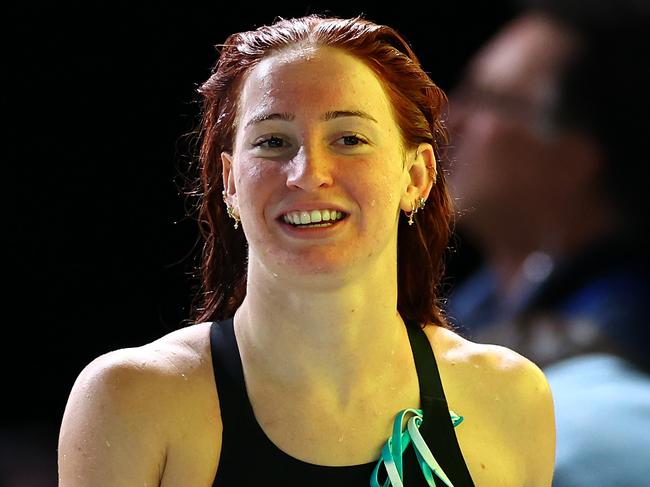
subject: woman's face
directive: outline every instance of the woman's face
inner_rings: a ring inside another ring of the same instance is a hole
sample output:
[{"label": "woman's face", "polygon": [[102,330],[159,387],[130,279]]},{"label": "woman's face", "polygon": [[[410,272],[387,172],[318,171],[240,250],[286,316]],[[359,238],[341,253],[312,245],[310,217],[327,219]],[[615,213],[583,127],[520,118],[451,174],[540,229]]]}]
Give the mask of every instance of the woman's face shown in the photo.
[{"label": "woman's face", "polygon": [[329,48],[300,47],[277,53],[265,59],[249,73],[243,84],[238,105],[237,125],[233,154],[222,154],[227,201],[238,210],[249,245],[249,263],[260,263],[275,274],[319,274],[362,270],[378,259],[395,260],[396,235],[400,206],[408,211],[412,198],[404,197],[410,180],[398,127],[393,117],[389,100],[374,73],[362,62],[340,50]]}]

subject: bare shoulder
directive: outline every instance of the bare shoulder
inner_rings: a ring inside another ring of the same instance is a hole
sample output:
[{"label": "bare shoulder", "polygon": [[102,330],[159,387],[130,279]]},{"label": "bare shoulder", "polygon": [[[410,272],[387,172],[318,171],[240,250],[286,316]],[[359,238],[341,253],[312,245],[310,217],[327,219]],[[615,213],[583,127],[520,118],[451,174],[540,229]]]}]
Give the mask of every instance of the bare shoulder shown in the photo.
[{"label": "bare shoulder", "polygon": [[[520,485],[549,486],[551,482],[555,453],[555,424],[552,394],[547,380],[542,370],[533,362],[511,349],[497,345],[476,343],[466,339],[451,330],[435,326],[426,326],[425,331],[435,352],[445,392],[450,408],[472,420],[457,433],[464,451],[469,450],[474,460],[474,469],[471,474],[485,475],[488,463],[500,463],[501,471],[510,471],[510,478],[522,479]],[[490,457],[495,445],[500,445],[498,458]],[[510,485],[506,479],[499,479],[500,485]],[[507,452],[511,453],[511,463],[507,464]]]},{"label": "bare shoulder", "polygon": [[142,485],[159,485],[168,460],[169,451],[192,420],[192,402],[201,402],[206,393],[214,388],[211,374],[208,324],[200,324],[181,329],[143,346],[112,351],[94,359],[79,374],[70,393],[62,421],[59,439],[59,459],[60,485],[125,485],[138,482]]},{"label": "bare shoulder", "polygon": [[102,355],[90,362],[80,373],[72,389],[71,398],[82,392],[83,398],[89,398],[98,392],[116,404],[120,402],[135,402],[145,394],[162,393],[167,386],[187,382],[204,371],[205,361],[210,358],[207,325],[195,325],[172,332],[152,342],[139,347],[119,349]]},{"label": "bare shoulder", "polygon": [[461,373],[469,374],[484,382],[493,391],[526,396],[531,393],[550,397],[550,389],[544,374],[537,365],[525,357],[511,349],[498,345],[478,343],[468,340],[451,330],[435,326],[427,326],[425,331],[436,353],[436,357],[441,368],[448,369],[455,368]]}]

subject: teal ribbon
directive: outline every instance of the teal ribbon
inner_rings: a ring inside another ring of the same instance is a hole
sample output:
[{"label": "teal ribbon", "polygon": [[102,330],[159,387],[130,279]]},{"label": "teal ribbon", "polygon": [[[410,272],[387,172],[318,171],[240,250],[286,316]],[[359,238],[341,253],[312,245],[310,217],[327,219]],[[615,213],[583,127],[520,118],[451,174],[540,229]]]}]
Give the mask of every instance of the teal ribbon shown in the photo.
[{"label": "teal ribbon", "polygon": [[[393,426],[393,432],[382,449],[380,458],[372,473],[370,481],[371,487],[403,487],[403,466],[402,457],[403,453],[410,443],[412,443],[420,467],[425,479],[430,487],[435,487],[434,473],[447,487],[454,487],[431,452],[419,431],[423,418],[422,410],[409,408],[401,411],[396,415]],[[463,421],[463,417],[456,414],[449,410],[454,428]],[[378,475],[383,464],[388,476],[383,484],[379,483]],[[407,420],[406,429],[403,428],[404,420],[408,415],[412,416]]]}]

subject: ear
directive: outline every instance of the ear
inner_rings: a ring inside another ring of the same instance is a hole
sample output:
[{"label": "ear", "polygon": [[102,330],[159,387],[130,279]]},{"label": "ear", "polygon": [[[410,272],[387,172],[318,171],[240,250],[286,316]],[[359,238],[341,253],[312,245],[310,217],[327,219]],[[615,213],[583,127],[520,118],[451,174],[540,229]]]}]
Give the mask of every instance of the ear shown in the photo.
[{"label": "ear", "polygon": [[414,202],[420,198],[427,199],[437,176],[437,167],[434,150],[431,144],[424,143],[419,145],[415,153],[409,156],[410,164],[405,165],[408,171],[408,183],[401,197],[400,206],[403,211],[412,211]]},{"label": "ear", "polygon": [[223,183],[224,191],[224,199],[227,204],[238,209],[237,194],[236,195],[235,179],[233,169],[233,162],[232,155],[226,152],[222,152],[221,154]]}]

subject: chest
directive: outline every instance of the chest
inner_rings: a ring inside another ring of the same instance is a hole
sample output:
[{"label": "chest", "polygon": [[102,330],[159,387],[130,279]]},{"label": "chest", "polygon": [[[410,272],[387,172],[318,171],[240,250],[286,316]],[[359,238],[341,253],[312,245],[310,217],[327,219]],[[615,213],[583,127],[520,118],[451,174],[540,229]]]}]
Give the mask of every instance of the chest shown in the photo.
[{"label": "chest", "polygon": [[512,445],[504,437],[503,431],[488,423],[474,423],[468,416],[466,420],[456,428],[456,434],[466,463],[476,486],[520,487],[526,485],[523,459]]},{"label": "chest", "polygon": [[[264,433],[279,453],[285,453],[296,460],[290,464],[307,474],[311,463],[334,466],[370,464],[363,472],[369,472],[377,458],[377,454],[390,432],[377,436],[373,428],[351,427],[346,430],[336,429],[324,421],[314,421],[314,426],[301,430],[283,427],[280,422],[273,425],[266,424]],[[457,437],[465,460],[476,485],[481,487],[488,486],[512,487],[525,485],[523,468],[516,451],[501,438],[501,434],[496,427],[476,423],[468,418],[456,428]],[[181,484],[211,487],[219,464],[223,439],[221,422],[216,416],[207,422],[191,424],[183,436],[183,441],[170,449],[161,487]],[[319,475],[335,472],[332,468],[319,471]]]},{"label": "chest", "polygon": [[[353,408],[357,412],[347,416],[335,408],[322,407],[324,401],[298,402],[290,399],[283,402],[273,401],[262,393],[250,395],[254,411],[253,422],[263,440],[272,444],[271,451],[292,458],[302,467],[315,464],[332,466],[374,464],[381,448],[390,434],[395,411],[419,403],[419,389],[416,381],[396,393],[377,397]],[[481,390],[468,390],[466,380],[459,380],[442,368],[441,373],[450,408],[466,418],[455,430],[465,460],[477,486],[525,486],[525,473],[522,460],[515,445],[508,438],[508,427],[496,412],[497,407],[482,397]],[[210,378],[213,372],[211,366],[205,370],[205,380],[192,396],[181,396],[184,421],[180,423],[176,417],[169,420],[170,440],[166,464],[161,481],[162,486],[182,485],[211,486],[223,455],[224,425],[232,431],[240,431],[237,421],[222,421],[219,400],[214,383]],[[256,462],[253,458],[247,465],[255,469]],[[454,384],[466,384],[458,388]]]}]

